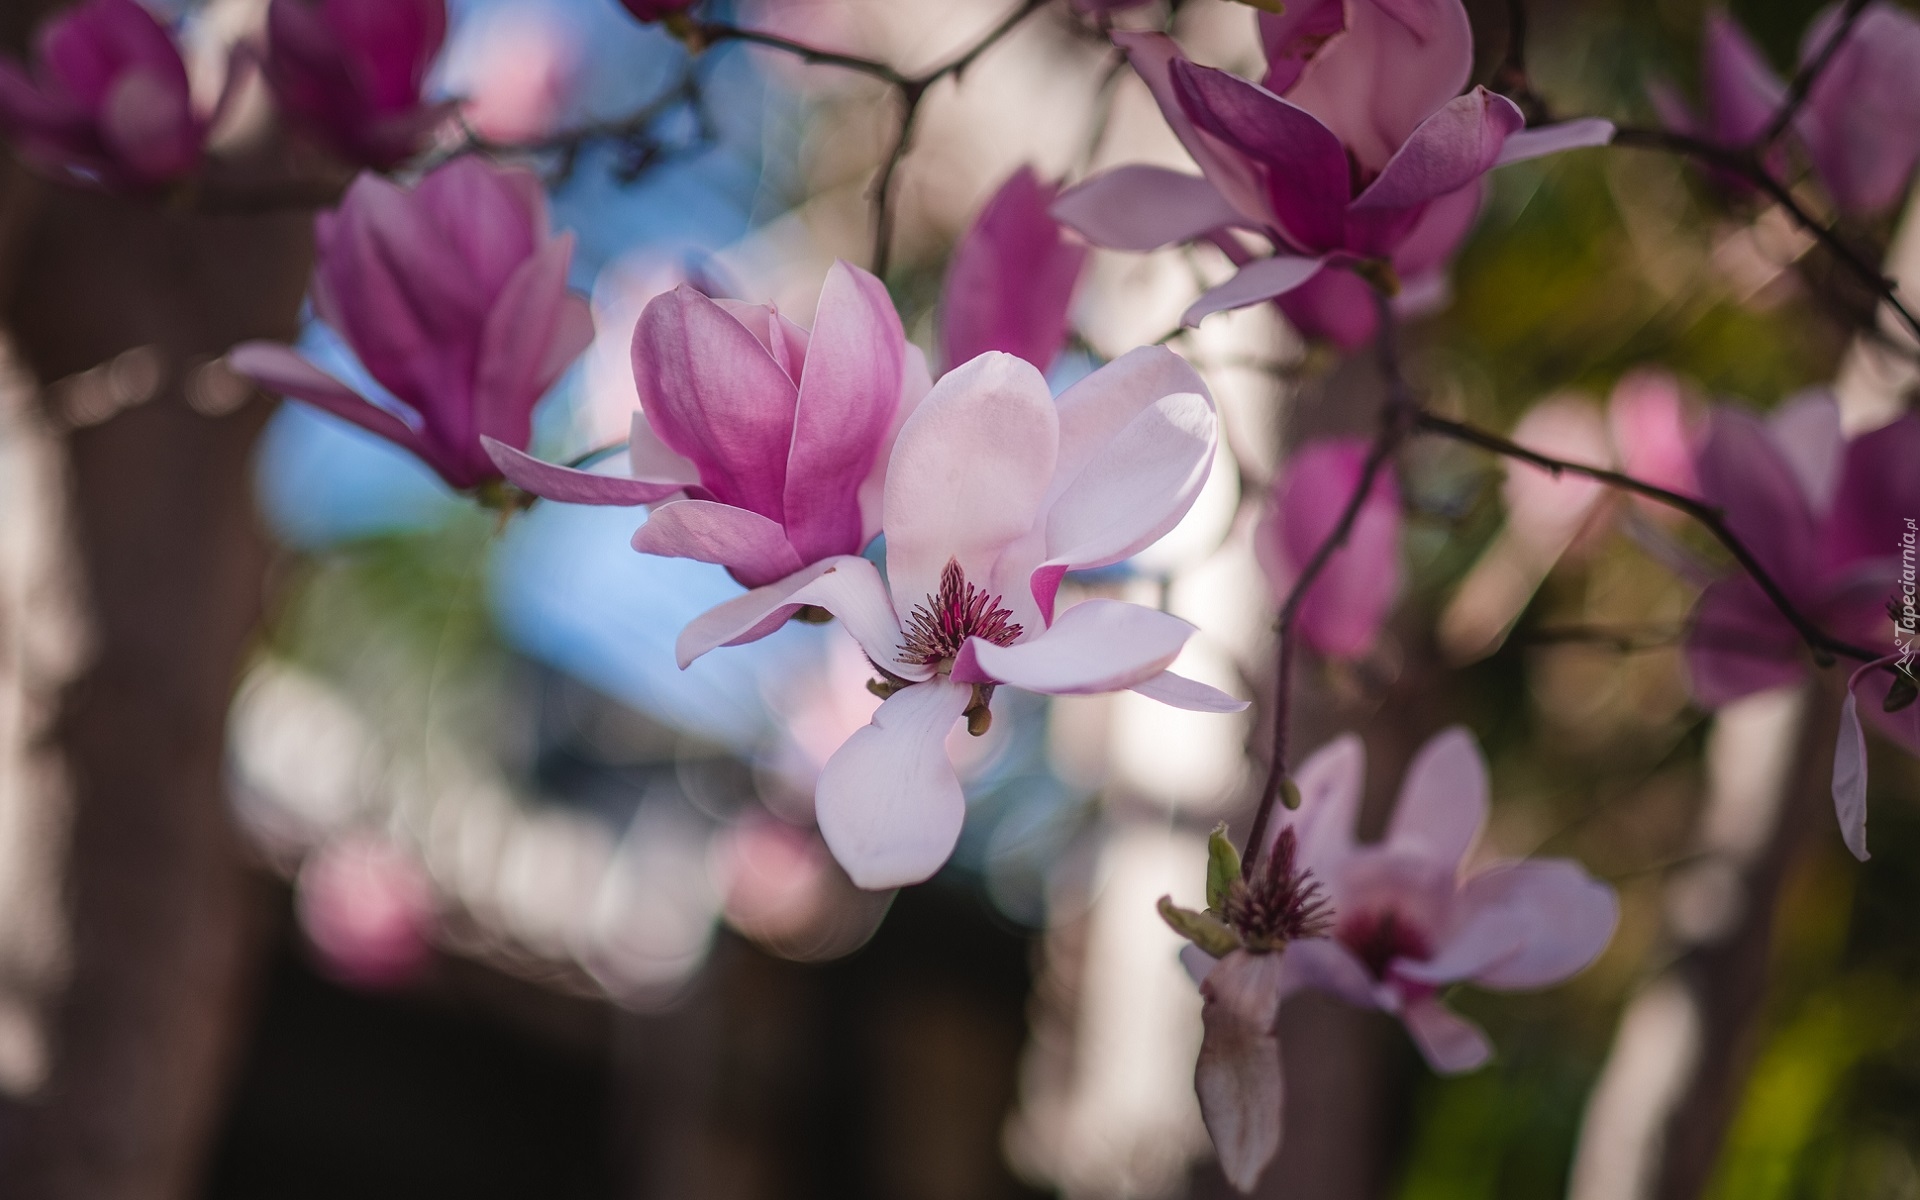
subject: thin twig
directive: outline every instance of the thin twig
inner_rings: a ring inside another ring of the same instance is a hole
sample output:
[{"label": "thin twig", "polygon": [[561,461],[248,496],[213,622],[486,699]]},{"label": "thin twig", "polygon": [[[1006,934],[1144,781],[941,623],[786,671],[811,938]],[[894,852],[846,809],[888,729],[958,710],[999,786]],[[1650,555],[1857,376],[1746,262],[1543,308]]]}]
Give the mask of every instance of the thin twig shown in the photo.
[{"label": "thin twig", "polygon": [[1526,448],[1500,435],[1424,411],[1417,413],[1414,422],[1420,431],[1447,437],[1543,468],[1557,477],[1565,472],[1589,478],[1615,489],[1638,495],[1684,513],[1709,531],[1722,544],[1818,657],[1843,656],[1866,662],[1885,656],[1827,634],[1801,612],[1739,536],[1730,529],[1721,510],[1699,499],[1663,488],[1622,472],[1561,459]]},{"label": "thin twig", "polygon": [[1750,147],[1756,157],[1763,156],[1788,129],[1808,98],[1812,88],[1825,71],[1867,6],[1868,0],[1847,0],[1832,32],[1817,54],[1799,69],[1791,81],[1780,106],[1767,126]]},{"label": "thin twig", "polygon": [[1552,119],[1548,106],[1533,88],[1525,60],[1528,21],[1525,0],[1506,0],[1507,42],[1502,61],[1494,71],[1492,79],[1495,89],[1506,95],[1518,105],[1530,126],[1550,123]]}]

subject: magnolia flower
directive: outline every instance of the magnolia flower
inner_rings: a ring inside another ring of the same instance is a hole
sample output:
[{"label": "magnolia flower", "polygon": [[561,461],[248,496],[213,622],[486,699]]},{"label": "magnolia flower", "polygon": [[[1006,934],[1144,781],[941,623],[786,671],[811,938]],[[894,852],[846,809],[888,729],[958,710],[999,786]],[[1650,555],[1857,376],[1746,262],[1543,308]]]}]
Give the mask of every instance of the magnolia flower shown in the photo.
[{"label": "magnolia flower", "polygon": [[[1815,173],[1839,210],[1869,216],[1885,210],[1901,198],[1920,158],[1920,21],[1891,4],[1868,4],[1822,70],[1795,119],[1791,131],[1806,148]],[[1710,11],[1703,40],[1702,79],[1703,111],[1698,114],[1668,85],[1652,88],[1654,105],[1667,127],[1734,150],[1751,146],[1771,126],[1788,90],[1759,49],[1728,14]],[[1832,5],[1809,25],[1800,50],[1803,67],[1823,52],[1837,29],[1842,9]],[[1766,165],[1777,173],[1785,164],[1783,147],[1771,148]],[[1739,191],[1749,186],[1721,171],[1714,177]]]},{"label": "magnolia flower", "polygon": [[1482,1030],[1446,1007],[1440,989],[1463,980],[1498,990],[1536,989],[1561,982],[1588,966],[1608,944],[1619,915],[1615,893],[1568,859],[1501,861],[1467,873],[1461,868],[1488,815],[1486,765],[1470,733],[1455,727],[1428,741],[1410,767],[1383,842],[1362,845],[1353,838],[1364,778],[1364,747],[1355,735],[1342,736],[1310,757],[1297,773],[1298,809],[1278,811],[1250,880],[1241,881],[1236,870],[1209,869],[1209,914],[1184,914],[1164,903],[1178,929],[1196,942],[1184,955],[1207,997],[1206,1028],[1196,1079],[1205,1117],[1229,1179],[1248,1191],[1279,1144],[1281,1077],[1273,1026],[1283,997],[1304,987],[1326,991],[1353,1004],[1397,1014],[1434,1070],[1456,1074],[1485,1064],[1492,1050]]},{"label": "magnolia flower", "polygon": [[343,337],[371,376],[409,411],[403,414],[362,397],[285,346],[254,341],[237,347],[228,356],[232,369],[275,391],[321,408],[414,452],[456,489],[471,489],[500,478],[482,445],[483,436],[514,447],[528,444],[533,407],[592,339],[588,305],[566,287],[573,236],[549,232],[545,195],[537,178],[524,170],[494,167],[475,157],[461,157],[406,189],[367,173],[354,182],[338,211],[318,216],[314,305],[319,317]]},{"label": "magnolia flower", "polygon": [[948,365],[965,362],[988,350],[1016,354],[1044,372],[1066,343],[1068,311],[1088,253],[1085,246],[1067,239],[1048,210],[1058,196],[1058,184],[1042,182],[1030,167],[1021,167],[1001,186],[957,245],[950,262],[942,300],[942,343]]},{"label": "magnolia flower", "polygon": [[859,886],[877,889],[924,881],[949,857],[964,819],[965,799],[943,743],[963,715],[974,733],[986,731],[994,689],[1002,684],[1047,694],[1083,694],[1132,689],[1182,707],[1233,712],[1245,705],[1166,670],[1193,630],[1188,623],[1163,612],[1108,599],[1088,600],[1056,614],[1056,593],[1066,571],[1117,563],[1166,534],[1189,508],[1210,468],[1218,431],[1211,401],[1197,374],[1169,350],[1154,347],[1136,350],[1095,372],[1053,401],[1038,370],[1010,354],[987,353],[944,375],[899,431],[885,474],[886,580],[866,558],[839,556],[722,605],[690,624],[679,640],[683,663],[812,604],[840,618],[882,676],[883,705],[828,759],[815,790],[818,826],[837,859]]},{"label": "magnolia flower", "polygon": [[[1258,18],[1268,66],[1262,85],[1189,62],[1169,37],[1150,33],[1114,34],[1203,174],[1199,177],[1137,164],[1098,175],[1063,195],[1054,212],[1099,246],[1144,251],[1179,242],[1212,241],[1241,265],[1238,275],[1203,295],[1184,316],[1187,322],[1317,285],[1286,311],[1305,331],[1352,345],[1366,337],[1376,319],[1368,286],[1348,272],[1322,272],[1328,266],[1384,262],[1415,297],[1436,291],[1444,265],[1477,216],[1481,177],[1495,166],[1611,139],[1612,124],[1589,119],[1528,131],[1516,105],[1481,88],[1465,90],[1472,64],[1471,30],[1460,0],[1315,0]],[[1271,258],[1250,255],[1233,230],[1259,233],[1274,247]]]},{"label": "magnolia flower", "polygon": [[[1920,510],[1920,416],[1910,415],[1848,441],[1841,434],[1837,407],[1829,395],[1813,394],[1791,401],[1765,420],[1737,408],[1716,409],[1697,466],[1702,496],[1723,510],[1728,525],[1799,611],[1832,636],[1865,646],[1885,645],[1891,628],[1886,609],[1895,588],[1904,518]],[[1742,571],[1708,586],[1694,611],[1686,651],[1694,696],[1707,708],[1804,678],[1808,663],[1800,636],[1749,575]]]},{"label": "magnolia flower", "polygon": [[[1342,547],[1334,551],[1300,605],[1294,627],[1298,636],[1321,654],[1348,660],[1366,655],[1377,638],[1400,588],[1401,509],[1398,488],[1390,469],[1378,472]],[[1256,532],[1255,552],[1278,601],[1285,602],[1300,571],[1334,529],[1360,483],[1370,444],[1363,438],[1343,437],[1314,442],[1292,455],[1275,482],[1271,503]]]},{"label": "magnolia flower", "polygon": [[[634,417],[629,450],[631,479],[556,467],[492,442],[488,447],[509,479],[531,493],[562,502],[619,505],[659,504],[632,540],[636,551],[722,564],[747,588],[793,588],[818,574],[818,563],[861,552],[878,531],[884,457],[901,422],[931,387],[923,357],[907,343],[884,284],[861,269],[837,262],[824,283],[811,335],[768,306],[712,300],[685,284],[650,301],[634,329],[633,360],[641,407]],[[731,631],[723,641],[746,641],[770,634],[793,609]],[[682,648],[682,666],[694,656]]]},{"label": "magnolia flower", "polygon": [[86,0],[50,18],[38,31],[31,77],[13,62],[0,60],[0,126],[23,158],[38,168],[66,181],[110,188],[142,188],[171,182],[197,169],[201,160],[209,121],[194,111],[186,68],[166,29],[135,0]]},{"label": "magnolia flower", "polygon": [[424,105],[421,92],[428,72],[447,34],[446,0],[273,0],[268,12],[265,76],[280,107],[287,117],[347,162],[383,170],[411,157],[426,136],[450,111],[450,105]]}]

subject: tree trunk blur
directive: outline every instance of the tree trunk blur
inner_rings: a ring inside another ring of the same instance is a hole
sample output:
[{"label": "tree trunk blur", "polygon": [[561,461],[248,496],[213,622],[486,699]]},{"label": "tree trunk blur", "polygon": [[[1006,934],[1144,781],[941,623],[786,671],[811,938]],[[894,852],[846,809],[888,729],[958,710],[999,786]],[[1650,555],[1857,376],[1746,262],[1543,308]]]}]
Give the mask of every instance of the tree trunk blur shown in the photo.
[{"label": "tree trunk blur", "polygon": [[[0,1082],[14,1097],[0,1114],[0,1193],[12,1200],[177,1200],[194,1194],[236,1041],[244,1034],[253,955],[246,876],[223,792],[223,732],[231,688],[260,616],[267,548],[252,513],[248,460],[268,407],[213,361],[239,339],[293,335],[311,256],[304,215],[214,218],[43,185],[9,166],[0,207],[0,270],[7,335],[41,390],[39,410],[16,424],[50,448],[45,516],[48,559],[72,578],[67,603],[12,607],[0,618],[67,623],[68,629],[7,628],[9,646],[36,647],[44,634],[77,648],[60,669],[26,677],[14,669],[33,654],[0,663],[22,712],[46,715],[0,749],[33,762],[5,764],[6,777],[32,781],[0,805],[0,835],[20,843],[0,852],[0,895],[37,889],[45,912],[32,954],[0,945]],[[34,6],[17,5],[2,30],[15,46]],[[6,1049],[26,1045],[9,1076]]]}]

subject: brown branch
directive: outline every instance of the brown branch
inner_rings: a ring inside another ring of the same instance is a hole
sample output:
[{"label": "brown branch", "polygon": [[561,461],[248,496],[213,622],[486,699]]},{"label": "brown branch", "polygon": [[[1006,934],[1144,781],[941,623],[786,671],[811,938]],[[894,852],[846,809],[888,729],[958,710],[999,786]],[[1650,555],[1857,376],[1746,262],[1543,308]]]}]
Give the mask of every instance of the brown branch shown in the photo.
[{"label": "brown branch", "polygon": [[1682,512],[1705,528],[1722,544],[1823,663],[1838,655],[1868,663],[1885,655],[1828,635],[1801,612],[1744,542],[1730,529],[1721,510],[1699,499],[1666,489],[1618,471],[1552,457],[1525,447],[1489,431],[1423,411],[1416,414],[1414,423],[1420,431],[1443,436],[1542,468],[1557,477],[1565,472],[1588,478],[1615,489],[1635,494]]},{"label": "brown branch", "polygon": [[1527,14],[1525,0],[1507,0],[1506,8],[1507,28],[1507,43],[1501,63],[1495,69],[1492,79],[1495,89],[1506,95],[1519,106],[1530,127],[1552,122],[1551,113],[1543,98],[1533,89],[1526,65]]},{"label": "brown branch", "polygon": [[1752,151],[1724,147],[1697,137],[1666,130],[1637,127],[1619,127],[1613,141],[1620,145],[1688,156],[1739,178],[1762,191],[1778,204],[1797,225],[1815,237],[1820,244],[1895,313],[1916,339],[1920,339],[1920,320],[1901,298],[1896,282],[1884,275],[1872,261],[1842,238],[1834,228],[1814,217]]},{"label": "brown branch", "polygon": [[1847,0],[1834,29],[1818,53],[1799,70],[1791,81],[1781,104],[1771,121],[1750,148],[1756,157],[1764,154],[1788,129],[1808,98],[1812,88],[1825,71],[1840,47],[1846,40],[1867,5],[1868,0]]}]

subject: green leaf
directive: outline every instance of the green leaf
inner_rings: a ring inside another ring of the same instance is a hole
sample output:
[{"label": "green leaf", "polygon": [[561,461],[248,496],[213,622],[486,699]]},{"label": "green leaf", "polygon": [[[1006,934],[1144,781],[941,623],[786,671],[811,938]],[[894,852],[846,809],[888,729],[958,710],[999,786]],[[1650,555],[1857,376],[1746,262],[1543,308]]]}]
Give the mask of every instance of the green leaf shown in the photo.
[{"label": "green leaf", "polygon": [[1213,917],[1174,905],[1169,897],[1163,896],[1157,906],[1160,914],[1170,927],[1209,955],[1218,958],[1241,948],[1240,940],[1230,928]]},{"label": "green leaf", "polygon": [[1241,859],[1228,834],[1226,825],[1222,823],[1211,832],[1208,841],[1208,861],[1206,883],[1206,895],[1209,912],[1221,913],[1229,887],[1241,873]]}]

